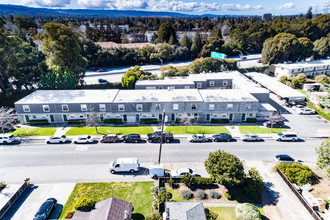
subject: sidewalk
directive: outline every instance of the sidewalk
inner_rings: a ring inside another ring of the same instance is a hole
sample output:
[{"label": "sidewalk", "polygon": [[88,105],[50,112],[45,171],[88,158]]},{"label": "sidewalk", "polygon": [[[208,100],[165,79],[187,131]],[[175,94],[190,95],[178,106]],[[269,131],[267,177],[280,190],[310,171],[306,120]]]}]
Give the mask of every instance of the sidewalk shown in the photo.
[{"label": "sidewalk", "polygon": [[22,184],[18,185],[20,184],[11,184],[6,186],[0,193],[0,207],[2,208],[10,199],[18,190],[22,185],[23,184],[23,180],[22,182],[21,180]]}]

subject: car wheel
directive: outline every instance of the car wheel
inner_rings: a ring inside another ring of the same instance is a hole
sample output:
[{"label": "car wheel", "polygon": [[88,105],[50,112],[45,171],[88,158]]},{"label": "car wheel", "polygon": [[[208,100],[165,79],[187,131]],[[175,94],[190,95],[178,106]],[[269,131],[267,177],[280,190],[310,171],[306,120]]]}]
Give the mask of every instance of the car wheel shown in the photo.
[{"label": "car wheel", "polygon": [[191,143],[193,143],[193,140],[188,141]]},{"label": "car wheel", "polygon": [[77,141],[74,141],[74,144],[77,144]]},{"label": "car wheel", "polygon": [[122,141],[125,143],[128,141],[124,140]]},{"label": "car wheel", "polygon": [[230,139],[227,139],[227,142],[230,142]]},{"label": "car wheel", "polygon": [[7,144],[7,141],[4,141],[3,144]]},{"label": "car wheel", "polygon": [[207,140],[203,140],[204,144],[206,141]]},{"label": "car wheel", "polygon": [[104,141],[102,140],[99,142],[104,143]]},{"label": "car wheel", "polygon": [[113,174],[117,173],[113,170],[109,171]]},{"label": "car wheel", "polygon": [[218,142],[218,140],[216,139],[214,139],[214,142]]},{"label": "car wheel", "polygon": [[138,140],[135,140],[135,143],[138,143]]},{"label": "car wheel", "polygon": [[165,141],[168,143],[171,141],[168,139]]},{"label": "car wheel", "polygon": [[60,141],[60,143],[65,143],[62,141]]},{"label": "car wheel", "polygon": [[150,139],[147,141],[150,143],[152,143],[152,140]]},{"label": "car wheel", "polygon": [[48,142],[47,140],[47,144],[50,144],[49,140]]},{"label": "car wheel", "polygon": [[130,173],[134,173],[135,172],[132,168],[130,171]]}]

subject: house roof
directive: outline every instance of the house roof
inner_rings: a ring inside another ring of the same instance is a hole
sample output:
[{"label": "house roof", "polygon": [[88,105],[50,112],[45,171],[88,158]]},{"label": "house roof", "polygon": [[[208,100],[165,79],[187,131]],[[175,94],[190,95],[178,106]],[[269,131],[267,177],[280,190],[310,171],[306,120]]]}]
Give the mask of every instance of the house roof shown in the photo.
[{"label": "house roof", "polygon": [[126,48],[139,49],[145,46],[150,46],[155,47],[155,44],[147,42],[145,43],[128,43],[120,44],[113,42],[95,42],[95,43],[103,48],[119,48],[121,47]]},{"label": "house roof", "polygon": [[202,98],[203,98],[204,102],[242,102],[247,101],[245,102],[258,101],[257,99],[250,94],[246,92],[243,90],[238,89],[236,90],[228,90],[218,89],[214,89],[212,90],[199,90],[200,93]]},{"label": "house roof", "polygon": [[190,85],[188,84],[194,85],[194,82],[188,78],[176,78],[174,79],[170,78],[166,78],[162,80],[139,80],[136,82],[136,86],[139,85],[151,85],[149,86],[156,85],[154,86],[159,85]]},{"label": "house roof", "polygon": [[120,90],[113,103],[142,102],[140,103],[148,102],[175,102],[198,101],[203,101],[197,89],[178,89],[168,90],[162,89],[164,90],[134,90],[132,94],[132,90]]},{"label": "house roof", "polygon": [[119,90],[115,89],[112,90],[38,90],[32,93],[18,101],[14,104],[45,104],[50,103],[48,104],[67,103],[112,103]]},{"label": "house roof", "polygon": [[165,205],[166,209],[170,210],[169,211],[169,219],[172,220],[206,220],[206,216],[203,204],[202,202],[166,202]]},{"label": "house roof", "polygon": [[306,61],[294,63],[288,64],[280,64],[274,65],[277,67],[279,67],[289,69],[305,68],[319,66],[330,65],[330,59],[324,59],[322,60]]},{"label": "house roof", "polygon": [[[130,219],[133,206],[131,202],[126,201],[113,197],[110,198],[97,203],[96,202],[94,209],[88,212],[82,211],[76,211],[73,217],[71,218],[74,220],[107,220],[128,220]],[[125,213],[127,213],[126,217]]]}]

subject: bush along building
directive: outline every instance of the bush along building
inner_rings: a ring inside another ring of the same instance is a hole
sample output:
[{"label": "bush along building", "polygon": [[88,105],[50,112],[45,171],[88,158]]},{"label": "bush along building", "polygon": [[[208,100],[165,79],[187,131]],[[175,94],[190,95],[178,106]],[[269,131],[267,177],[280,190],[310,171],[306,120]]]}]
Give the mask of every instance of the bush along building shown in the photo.
[{"label": "bush along building", "polygon": [[[269,99],[269,92],[249,80],[245,77],[236,72],[222,72],[224,73],[200,74],[197,76],[203,78],[207,85],[213,85],[213,83],[204,79],[209,78],[227,78],[228,83],[223,83],[224,79],[219,79],[221,83],[214,80],[214,85],[220,86],[212,89],[190,88],[177,89],[169,86],[165,89],[160,89],[148,88],[132,90],[38,90],[20,100],[15,103],[15,108],[21,122],[33,125],[55,123],[59,124],[64,123],[68,123],[77,124],[88,118],[91,113],[91,108],[98,117],[101,123],[110,124],[145,124],[160,123],[162,119],[162,112],[165,111],[165,121],[168,123],[178,123],[182,117],[190,117],[194,122],[205,123],[251,122],[255,122],[260,113],[266,111],[275,111],[268,103]],[[226,84],[226,88],[218,88],[223,86]],[[187,79],[187,84],[191,84]]]}]

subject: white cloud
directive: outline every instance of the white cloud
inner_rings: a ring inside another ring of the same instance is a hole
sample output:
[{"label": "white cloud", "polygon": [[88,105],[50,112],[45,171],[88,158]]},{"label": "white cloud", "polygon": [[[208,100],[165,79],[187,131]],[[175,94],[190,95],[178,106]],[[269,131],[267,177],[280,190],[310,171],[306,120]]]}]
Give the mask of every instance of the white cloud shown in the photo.
[{"label": "white cloud", "polygon": [[34,5],[40,6],[43,7],[64,7],[69,4],[70,4],[70,0],[23,0],[22,4],[27,6]]},{"label": "white cloud", "polygon": [[117,9],[121,10],[128,9],[143,9],[147,8],[148,5],[146,1],[144,0],[77,0],[78,4],[83,6],[87,8],[91,8],[110,9]]},{"label": "white cloud", "polygon": [[244,5],[236,4],[223,4],[223,7],[221,7],[225,10],[232,11],[243,11],[258,10],[263,9],[263,6],[259,5],[255,6],[252,6],[248,4]]},{"label": "white cloud", "polygon": [[295,5],[291,2],[284,4],[278,7],[275,8],[279,10],[284,9],[290,9],[295,8]]}]

